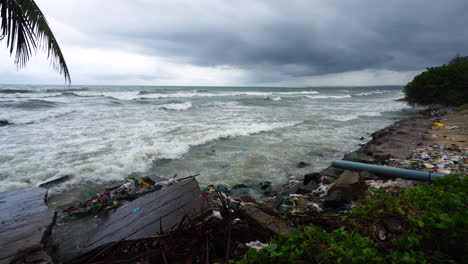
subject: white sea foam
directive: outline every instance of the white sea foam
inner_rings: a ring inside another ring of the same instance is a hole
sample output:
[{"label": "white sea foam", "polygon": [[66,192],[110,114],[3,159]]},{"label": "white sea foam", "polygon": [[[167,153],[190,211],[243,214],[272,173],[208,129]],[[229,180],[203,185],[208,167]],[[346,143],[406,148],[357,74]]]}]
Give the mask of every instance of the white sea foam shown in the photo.
[{"label": "white sea foam", "polygon": [[367,96],[375,94],[382,94],[385,92],[381,90],[374,90],[376,91],[364,92],[356,94],[356,96]]},{"label": "white sea foam", "polygon": [[0,93],[0,98],[15,98],[34,99],[40,99],[50,97],[59,96],[62,94],[60,93]]},{"label": "white sea foam", "polygon": [[315,91],[302,91],[300,92],[226,92],[214,93],[202,92],[204,93],[198,92],[182,92],[166,94],[158,93],[140,95],[140,97],[138,98],[145,99],[170,98],[179,98],[202,97],[221,97],[244,96],[262,96],[264,97],[278,95],[294,95],[315,94],[319,93]]},{"label": "white sea foam", "polygon": [[83,91],[78,91],[73,93],[77,95],[85,97],[102,97],[100,96],[110,97],[121,100],[149,99],[170,98],[180,98],[203,97],[223,97],[246,96],[259,96],[286,95],[296,95],[313,94],[317,94],[317,91],[284,92],[256,92],[252,91],[240,92],[222,92],[216,93],[197,90],[194,90],[189,92],[163,93],[144,93],[142,94],[137,91],[125,92],[105,92]]},{"label": "white sea foam", "polygon": [[193,107],[191,102],[187,102],[183,103],[180,103],[164,104],[157,107],[165,110],[169,110],[182,111],[187,110]]},{"label": "white sea foam", "polygon": [[[124,179],[134,172],[155,173],[163,176],[201,173],[203,182],[220,183],[224,181],[237,182],[254,178],[278,182],[285,177],[285,168],[291,166],[290,161],[303,158],[313,145],[318,152],[327,153],[331,147],[350,152],[356,145],[352,140],[355,134],[373,131],[394,121],[398,114],[384,115],[380,118],[359,118],[363,116],[376,116],[385,112],[401,110],[409,106],[405,103],[392,101],[402,96],[400,91],[392,90],[381,96],[371,96],[358,99],[339,89],[321,89],[319,94],[315,91],[308,91],[267,89],[247,91],[243,88],[225,88],[221,89],[208,87],[204,90],[191,91],[180,88],[134,92],[135,88],[119,87],[92,87],[85,91],[67,91],[60,96],[31,100],[27,97],[15,98],[0,98],[0,119],[11,121],[15,125],[0,127],[0,191],[40,184],[48,179],[64,175],[74,175],[74,179],[61,185],[50,193],[61,192],[68,186],[85,190],[84,184],[91,185]],[[249,135],[281,128],[281,133],[272,132],[253,136]],[[43,93],[38,87],[31,87],[36,91],[24,96]],[[330,120],[356,120],[346,123],[326,121]],[[207,155],[204,148],[217,150]],[[220,168],[219,164],[229,164],[229,169]],[[316,164],[329,162],[320,157]],[[162,159],[172,159],[167,162],[154,162]],[[110,98],[128,101],[118,103]],[[309,99],[290,102],[304,97]],[[246,151],[235,151],[236,147]],[[266,97],[270,100],[257,100]],[[303,121],[312,119],[313,123]],[[139,100],[146,97],[151,100]]]},{"label": "white sea foam", "polygon": [[[74,179],[63,186],[72,185],[85,181],[91,181],[97,183],[101,183],[123,179],[132,172],[145,171],[153,164],[154,160],[163,159],[175,159],[180,158],[194,146],[200,145],[223,138],[245,136],[273,130],[279,128],[296,125],[292,122],[262,123],[229,123],[222,125],[212,125],[188,124],[184,126],[178,126],[188,131],[181,135],[166,134],[173,129],[170,123],[161,125],[148,122],[141,122],[140,124],[128,127],[126,131],[114,130],[112,134],[108,134],[100,139],[93,137],[75,137],[73,141],[57,142],[52,146],[46,139],[37,146],[43,150],[32,153],[25,153],[30,145],[20,145],[16,148],[11,147],[16,143],[11,142],[11,146],[6,145],[8,152],[3,154],[13,158],[15,166],[11,167],[7,164],[0,164],[0,175],[4,178],[0,182],[0,191],[32,185],[37,185],[50,178],[68,174],[74,175]],[[151,140],[143,138],[143,131],[152,134]],[[96,128],[95,134],[101,134],[106,128]]]},{"label": "white sea foam", "polygon": [[139,96],[139,92],[137,91],[117,92],[105,92],[85,91],[75,91],[73,93],[79,96],[86,97],[109,97],[120,100],[132,100],[140,98]]},{"label": "white sea foam", "polygon": [[351,95],[327,95],[329,96],[325,95],[320,95],[316,96],[305,96],[306,98],[313,99],[338,99],[351,98]]},{"label": "white sea foam", "polygon": [[16,125],[21,125],[35,123],[44,121],[49,119],[58,118],[76,112],[76,110],[66,109],[51,109],[44,111],[38,111],[33,114],[27,111],[21,111],[17,110],[13,111],[5,111],[0,113],[0,120],[7,120],[12,123]]},{"label": "white sea foam", "polygon": [[352,120],[357,119],[360,117],[364,117],[367,116],[371,117],[376,116],[381,116],[381,113],[379,112],[361,112],[363,113],[350,114],[334,115],[330,115],[326,118],[330,120],[341,121],[348,121]]}]

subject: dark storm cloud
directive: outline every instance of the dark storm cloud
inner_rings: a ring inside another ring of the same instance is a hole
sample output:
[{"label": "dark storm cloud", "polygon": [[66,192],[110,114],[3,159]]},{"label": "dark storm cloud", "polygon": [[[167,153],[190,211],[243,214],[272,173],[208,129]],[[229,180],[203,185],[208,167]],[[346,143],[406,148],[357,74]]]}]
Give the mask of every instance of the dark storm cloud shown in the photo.
[{"label": "dark storm cloud", "polygon": [[457,53],[468,55],[468,0],[429,1],[425,0],[406,0],[382,1],[376,0],[342,1],[335,0],[323,1],[197,1],[189,4],[183,1],[167,2],[136,0],[133,4],[123,1],[115,1],[108,20],[99,17],[99,23],[94,23],[91,9],[89,21],[85,21],[82,29],[86,34],[99,36],[100,43],[107,43],[147,55],[162,56],[178,63],[187,63],[202,66],[230,65],[249,71],[259,81],[263,81],[263,76],[273,75],[299,77],[373,69],[381,70],[406,71],[420,70],[426,67],[445,63]]}]

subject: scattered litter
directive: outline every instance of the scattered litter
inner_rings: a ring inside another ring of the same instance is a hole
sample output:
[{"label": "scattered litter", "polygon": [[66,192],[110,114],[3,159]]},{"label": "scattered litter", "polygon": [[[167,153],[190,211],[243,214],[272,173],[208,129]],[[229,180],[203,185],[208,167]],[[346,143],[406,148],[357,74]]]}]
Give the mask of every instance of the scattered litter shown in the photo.
[{"label": "scattered litter", "polygon": [[386,188],[397,188],[406,189],[413,188],[415,183],[411,180],[405,180],[401,178],[396,178],[398,179],[385,181],[381,180],[367,180],[366,183],[368,185],[377,188],[385,187]]},{"label": "scattered litter", "polygon": [[133,211],[133,213],[135,213],[139,211],[141,209],[139,208],[135,208]]},{"label": "scattered litter", "polygon": [[437,122],[434,122],[433,121],[432,126],[437,127],[441,127],[445,125],[445,124]]},{"label": "scattered litter", "polygon": [[387,161],[387,165],[389,166],[401,168],[426,171],[445,174],[453,173],[454,174],[466,175],[468,170],[467,166],[464,164],[468,163],[468,151],[460,149],[459,145],[453,144],[448,146],[436,145],[427,146],[423,144],[418,144],[418,148],[412,154],[409,159],[405,160],[392,159]]},{"label": "scattered litter", "polygon": [[258,250],[259,250],[268,246],[268,244],[262,243],[261,242],[257,240],[258,241],[253,241],[245,243],[246,246],[250,248],[252,248]]},{"label": "scattered litter", "polygon": [[386,236],[384,232],[383,231],[379,231],[378,236],[379,234],[379,239],[383,241],[386,239]]},{"label": "scattered litter", "polygon": [[220,220],[224,219],[223,218],[220,212],[218,211],[213,211],[213,213],[209,216],[204,219],[206,220],[210,220],[208,219],[215,218]]},{"label": "scattered litter", "polygon": [[224,168],[228,168],[230,166],[228,165],[224,164],[226,165],[222,165],[219,167]]},{"label": "scattered litter", "polygon": [[321,198],[325,197],[328,191],[328,185],[327,185],[320,183],[318,188],[316,190],[312,191],[312,194],[315,196],[317,196]]}]

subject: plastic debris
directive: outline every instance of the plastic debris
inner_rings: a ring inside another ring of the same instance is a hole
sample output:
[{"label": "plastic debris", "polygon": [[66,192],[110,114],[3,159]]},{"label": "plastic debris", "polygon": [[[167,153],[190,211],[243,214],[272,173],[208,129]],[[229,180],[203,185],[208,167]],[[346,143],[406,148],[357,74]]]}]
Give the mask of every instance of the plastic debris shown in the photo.
[{"label": "plastic debris", "polygon": [[445,125],[445,124],[438,122],[434,122],[433,121],[432,126],[437,127],[441,127]]},{"label": "plastic debris", "polygon": [[407,180],[399,178],[396,178],[398,179],[385,181],[381,180],[367,180],[366,183],[368,185],[377,188],[385,187],[386,188],[397,188],[406,189],[413,188],[415,183],[411,180]]},{"label": "plastic debris", "polygon": [[204,219],[207,220],[214,218],[221,220],[223,219],[223,218],[220,212],[218,211],[213,211],[213,213],[209,216]]},{"label": "plastic debris", "polygon": [[387,165],[394,167],[409,169],[420,170],[445,174],[453,173],[454,174],[466,175],[468,170],[467,166],[464,164],[468,163],[468,151],[461,149],[457,145],[453,144],[447,146],[439,145],[435,145],[427,146],[423,144],[419,144],[417,149],[412,154],[409,159],[405,160],[392,159],[387,161]]},{"label": "plastic debris", "polygon": [[[112,190],[108,190],[102,193],[96,193],[89,199],[80,203],[75,206],[71,206],[63,210],[64,215],[61,218],[65,220],[72,218],[86,217],[86,216],[98,214],[100,212],[107,211],[121,206],[126,201],[132,200],[150,192],[156,191],[163,188],[164,186],[168,185],[168,182],[160,182],[154,184],[148,180],[131,177],[126,180],[120,186],[112,188]],[[141,208],[134,208],[133,213],[137,212]]]},{"label": "plastic debris", "polygon": [[386,239],[386,236],[384,232],[383,231],[379,231],[378,236],[379,234],[379,239],[383,241]]},{"label": "plastic debris", "polygon": [[246,246],[250,248],[257,249],[255,250],[259,250],[268,246],[268,244],[263,243],[257,240],[258,241],[253,241],[245,243]]}]

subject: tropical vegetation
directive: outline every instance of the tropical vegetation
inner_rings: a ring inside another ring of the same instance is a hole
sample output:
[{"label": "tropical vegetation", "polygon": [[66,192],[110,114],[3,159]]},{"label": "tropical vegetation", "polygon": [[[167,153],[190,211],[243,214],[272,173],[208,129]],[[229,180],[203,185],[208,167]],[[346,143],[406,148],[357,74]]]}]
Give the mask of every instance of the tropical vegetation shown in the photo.
[{"label": "tropical vegetation", "polygon": [[50,28],[44,15],[33,0],[0,0],[0,40],[5,40],[8,48],[11,55],[15,54],[14,62],[19,68],[23,68],[36,50],[41,49],[46,52],[54,69],[64,76],[66,82],[71,83],[70,74],[62,52],[56,39]]},{"label": "tropical vegetation", "polygon": [[468,57],[457,56],[450,60],[449,64],[436,67],[427,68],[426,71],[418,75],[410,82],[405,86],[404,91],[406,96],[406,100],[411,103],[422,104],[433,104],[453,106],[459,106],[468,103]]}]

